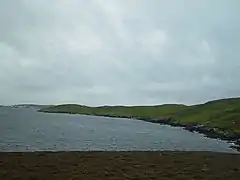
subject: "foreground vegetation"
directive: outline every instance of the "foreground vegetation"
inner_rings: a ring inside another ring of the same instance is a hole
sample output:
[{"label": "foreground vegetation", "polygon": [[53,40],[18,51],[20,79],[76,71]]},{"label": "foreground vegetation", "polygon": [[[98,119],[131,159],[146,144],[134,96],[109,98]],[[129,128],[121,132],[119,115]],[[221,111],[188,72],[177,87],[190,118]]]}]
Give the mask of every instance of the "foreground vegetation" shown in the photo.
[{"label": "foreground vegetation", "polygon": [[170,104],[154,106],[133,106],[129,107],[125,106],[112,106],[90,107],[79,105],[73,104],[69,104],[54,106],[47,108],[42,109],[41,112],[62,113],[82,114],[89,115],[95,115],[117,117],[127,117],[146,120],[152,121],[161,122],[161,120],[169,121],[169,123],[177,123],[185,125],[202,125],[226,132],[236,133],[240,134],[240,98],[232,98],[230,99],[224,99],[212,101],[202,104],[190,106],[175,104]]},{"label": "foreground vegetation", "polygon": [[10,153],[4,153],[0,153],[0,180],[65,180],[69,179],[80,180],[84,179],[91,180],[121,180],[127,179],[136,180],[156,179],[163,180],[191,180],[195,179],[208,180],[238,180],[240,176],[240,154],[211,153],[209,152],[54,152]]}]

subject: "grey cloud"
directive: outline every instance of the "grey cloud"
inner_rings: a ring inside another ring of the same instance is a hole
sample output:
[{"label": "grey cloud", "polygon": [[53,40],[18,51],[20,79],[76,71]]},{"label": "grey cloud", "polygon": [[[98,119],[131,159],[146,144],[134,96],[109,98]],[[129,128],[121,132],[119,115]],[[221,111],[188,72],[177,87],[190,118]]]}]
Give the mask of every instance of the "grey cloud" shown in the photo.
[{"label": "grey cloud", "polygon": [[239,48],[240,38],[239,34],[240,30],[240,4],[238,0],[194,0],[150,0],[92,0],[88,1],[71,0],[67,1],[61,0],[0,0],[0,81],[1,85],[0,94],[0,104],[35,103],[49,104],[64,103],[75,103],[91,105],[114,104],[149,104],[172,103],[185,103],[190,104],[202,102],[212,99],[228,97],[239,96],[240,88],[238,81],[240,74]]}]

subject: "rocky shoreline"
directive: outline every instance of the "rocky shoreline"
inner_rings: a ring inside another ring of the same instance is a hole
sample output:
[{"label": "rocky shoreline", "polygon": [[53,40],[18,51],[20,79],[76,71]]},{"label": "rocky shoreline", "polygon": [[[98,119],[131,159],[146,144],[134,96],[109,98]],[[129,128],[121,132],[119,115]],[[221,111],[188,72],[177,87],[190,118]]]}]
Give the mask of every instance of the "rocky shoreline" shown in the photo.
[{"label": "rocky shoreline", "polygon": [[192,125],[190,124],[186,124],[180,123],[174,120],[170,117],[157,118],[145,118],[139,117],[125,116],[107,115],[109,114],[105,115],[96,115],[99,116],[109,117],[118,118],[124,118],[131,119],[142,120],[148,122],[161,124],[165,125],[169,125],[173,127],[181,127],[186,130],[192,132],[196,132],[202,134],[203,134],[207,137],[217,139],[225,140],[229,142],[234,144],[231,148],[235,149],[240,152],[240,133],[238,133],[227,131],[223,129],[213,127],[209,127],[199,124]]},{"label": "rocky shoreline", "polygon": [[[129,119],[140,120],[148,122],[166,125],[169,125],[173,127],[181,127],[185,130],[192,132],[196,132],[202,134],[203,134],[207,137],[215,139],[219,139],[227,141],[233,144],[233,145],[229,147],[235,149],[240,152],[240,133],[237,133],[214,127],[209,127],[204,125],[198,124],[184,124],[177,121],[170,117],[153,118],[149,117],[142,117],[132,116],[120,115],[100,114],[84,114],[87,115],[98,116],[114,118],[124,118]],[[51,113],[62,113],[75,114],[77,113],[67,112],[54,112],[44,111],[40,110],[40,112]]]}]

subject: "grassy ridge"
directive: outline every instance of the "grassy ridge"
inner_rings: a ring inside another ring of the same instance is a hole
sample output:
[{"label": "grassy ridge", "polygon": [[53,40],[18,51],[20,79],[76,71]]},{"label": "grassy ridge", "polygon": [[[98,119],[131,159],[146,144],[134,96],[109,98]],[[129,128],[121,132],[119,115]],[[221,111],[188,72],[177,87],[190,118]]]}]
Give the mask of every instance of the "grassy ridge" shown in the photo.
[{"label": "grassy ridge", "polygon": [[153,120],[155,119],[162,118],[171,117],[170,121],[178,122],[183,124],[198,125],[204,125],[210,127],[215,127],[224,130],[240,133],[240,98],[233,98],[229,99],[224,99],[212,101],[202,104],[190,106],[174,104],[170,104],[154,106],[111,106],[91,107],[73,104],[67,104],[55,106],[47,108],[41,110],[42,112],[59,113],[71,113],[75,114],[98,115],[103,115],[119,117],[123,116],[136,118],[143,119],[149,118]]},{"label": "grassy ridge", "polygon": [[230,130],[234,132],[240,132],[240,98],[234,98],[230,99],[225,99],[213,101],[208,102],[204,104],[196,105],[190,107],[173,115],[178,120],[183,123],[202,124],[211,127],[216,127],[227,130]]}]

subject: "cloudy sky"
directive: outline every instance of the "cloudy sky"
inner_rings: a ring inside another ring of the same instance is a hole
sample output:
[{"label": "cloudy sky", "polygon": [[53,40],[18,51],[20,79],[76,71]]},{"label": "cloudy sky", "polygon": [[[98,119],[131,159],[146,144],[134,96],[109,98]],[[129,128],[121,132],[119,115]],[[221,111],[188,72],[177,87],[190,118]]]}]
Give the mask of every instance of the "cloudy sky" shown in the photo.
[{"label": "cloudy sky", "polygon": [[40,0],[0,0],[0,104],[36,103],[45,104],[76,103],[95,106],[106,104],[124,104],[128,105],[145,104],[180,103],[191,104],[204,102],[213,99],[240,96],[240,0],[234,0]]}]

